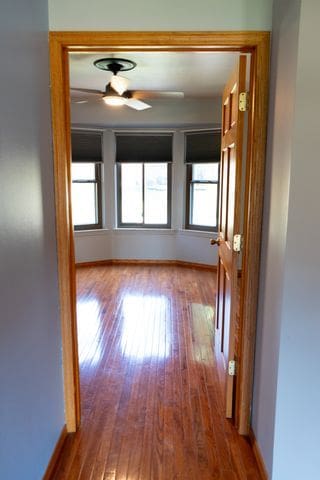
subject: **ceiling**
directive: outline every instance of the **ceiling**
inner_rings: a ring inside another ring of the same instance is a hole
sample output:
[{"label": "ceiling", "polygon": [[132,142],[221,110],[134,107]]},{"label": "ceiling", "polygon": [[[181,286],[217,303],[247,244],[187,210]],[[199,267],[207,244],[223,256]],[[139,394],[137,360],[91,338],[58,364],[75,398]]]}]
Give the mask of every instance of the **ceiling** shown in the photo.
[{"label": "ceiling", "polygon": [[[100,125],[117,127],[126,126],[163,126],[179,126],[216,124],[221,118],[221,103],[220,99],[224,85],[234,67],[238,53],[230,52],[123,52],[112,53],[108,52],[92,53],[69,53],[70,63],[70,86],[74,88],[81,88],[94,89],[103,91],[112,74],[98,69],[93,65],[94,61],[101,58],[112,57],[124,58],[134,61],[137,65],[134,70],[119,73],[130,80],[129,90],[145,90],[178,91],[184,92],[184,99],[149,99],[145,101],[154,108],[138,112],[127,107],[116,108],[108,106],[97,96],[78,92],[72,92],[71,118],[73,124]],[[86,103],[77,103],[83,100],[90,100]]]},{"label": "ceiling", "polygon": [[210,98],[220,96],[225,82],[231,72],[238,54],[231,52],[122,52],[112,53],[105,52],[96,54],[88,53],[70,53],[70,86],[77,88],[90,88],[103,90],[111,77],[111,73],[99,70],[92,64],[96,59],[107,57],[114,57],[130,59],[137,64],[135,69],[120,74],[130,80],[130,89],[139,90],[157,90],[180,91],[184,92],[186,98]]}]

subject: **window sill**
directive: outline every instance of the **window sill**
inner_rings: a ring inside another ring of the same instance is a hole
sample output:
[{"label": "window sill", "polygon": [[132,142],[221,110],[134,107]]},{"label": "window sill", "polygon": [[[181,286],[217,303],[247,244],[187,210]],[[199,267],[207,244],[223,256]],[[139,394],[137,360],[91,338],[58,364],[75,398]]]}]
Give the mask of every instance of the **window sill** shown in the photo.
[{"label": "window sill", "polygon": [[114,235],[129,234],[142,234],[156,235],[154,234],[163,235],[173,235],[177,233],[177,230],[171,229],[147,228],[146,229],[142,228],[117,228],[113,229],[100,229],[84,230],[80,230],[74,231],[74,237],[79,237],[94,236],[116,234]]},{"label": "window sill", "polygon": [[218,232],[199,230],[183,229],[179,229],[178,232],[178,234],[189,236],[193,236],[200,237],[209,238],[216,234]]},{"label": "window sill", "polygon": [[95,236],[104,235],[111,234],[109,233],[113,230],[101,228],[103,229],[80,230],[75,230],[74,232],[74,236],[76,237]]},{"label": "window sill", "polygon": [[141,235],[139,234],[155,236],[156,235],[166,235],[171,236],[176,235],[196,237],[209,238],[217,234],[217,232],[197,230],[181,229],[172,229],[150,228],[120,228],[110,229],[102,228],[104,229],[80,230],[74,231],[74,236],[77,238],[92,236],[119,235]]},{"label": "window sill", "polygon": [[161,235],[172,235],[176,234],[177,231],[173,229],[167,228],[128,228],[122,227],[124,228],[116,228],[112,230],[113,233],[117,235],[126,234],[143,234],[156,235],[154,234]]}]

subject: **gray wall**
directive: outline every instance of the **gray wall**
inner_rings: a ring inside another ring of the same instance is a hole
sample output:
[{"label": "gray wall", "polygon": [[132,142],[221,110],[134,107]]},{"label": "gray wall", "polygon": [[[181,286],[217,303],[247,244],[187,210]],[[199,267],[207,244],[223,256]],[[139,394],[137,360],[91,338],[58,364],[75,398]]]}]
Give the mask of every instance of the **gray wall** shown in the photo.
[{"label": "gray wall", "polygon": [[0,278],[1,317],[0,324],[0,479],[16,480],[36,480],[42,477],[64,423],[63,389],[61,363],[61,346],[58,298],[55,232],[49,98],[48,57],[48,15],[46,2],[39,0],[4,0],[1,4],[0,27],[1,74],[0,79],[1,102],[0,117]]},{"label": "gray wall", "polygon": [[320,68],[319,57],[315,50],[320,14],[320,3],[315,0],[302,0],[301,9],[296,82],[295,109],[292,142],[289,207],[283,291],[282,317],[280,341],[279,369],[277,391],[273,474],[273,480],[284,480],[314,479],[319,477],[319,432],[320,424],[318,410],[320,403],[320,377],[319,373],[320,357],[320,296],[319,292],[320,278],[320,256],[318,248],[320,240],[319,201],[319,186],[320,172],[319,149],[320,126],[319,119],[320,93]]},{"label": "gray wall", "polygon": [[317,248],[320,241],[319,204],[319,189],[320,167],[318,148],[318,140],[320,135],[319,118],[320,93],[318,87],[320,80],[320,67],[317,55],[314,51],[320,13],[320,3],[315,1],[304,1],[274,0],[274,28],[271,101],[269,133],[267,191],[266,200],[258,334],[253,415],[253,427],[272,480],[294,480],[319,478],[318,434],[319,424],[317,409],[320,402],[319,350],[320,328],[320,297],[319,293],[320,257]]},{"label": "gray wall", "polygon": [[85,0],[49,0],[49,8],[50,30],[163,30],[270,30],[271,24],[272,0],[200,0],[196,2],[192,0],[141,0],[116,2],[109,0],[93,0],[89,3]]},{"label": "gray wall", "polygon": [[254,431],[260,446],[269,474],[272,470],[275,408],[277,379],[283,284],[287,229],[290,173],[292,150],[293,122],[297,61],[297,53],[300,7],[300,0],[277,0],[274,4],[274,19],[272,37],[272,48],[268,137],[266,183],[263,234],[259,308],[258,318],[252,422]]},{"label": "gray wall", "polygon": [[182,101],[173,99],[167,100],[152,100],[152,108],[137,112],[131,108],[107,110],[105,106],[104,102],[90,102],[83,104],[71,104],[71,120],[72,124],[111,128],[187,128],[192,129],[195,125],[199,128],[206,128],[214,123],[221,124],[221,97],[197,99],[186,98]]}]

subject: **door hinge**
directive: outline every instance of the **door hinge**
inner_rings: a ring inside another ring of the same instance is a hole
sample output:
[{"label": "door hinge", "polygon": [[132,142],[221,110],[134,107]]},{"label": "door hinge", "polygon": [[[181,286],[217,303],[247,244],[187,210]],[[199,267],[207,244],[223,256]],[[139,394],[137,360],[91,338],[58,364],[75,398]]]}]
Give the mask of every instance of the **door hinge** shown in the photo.
[{"label": "door hinge", "polygon": [[228,364],[228,372],[229,376],[235,376],[236,374],[236,361],[234,360],[230,360]]},{"label": "door hinge", "polygon": [[243,243],[243,238],[241,234],[235,234],[233,238],[233,251],[236,252],[241,252]]},{"label": "door hinge", "polygon": [[249,108],[249,92],[241,92],[239,95],[239,110],[243,112],[247,111]]}]

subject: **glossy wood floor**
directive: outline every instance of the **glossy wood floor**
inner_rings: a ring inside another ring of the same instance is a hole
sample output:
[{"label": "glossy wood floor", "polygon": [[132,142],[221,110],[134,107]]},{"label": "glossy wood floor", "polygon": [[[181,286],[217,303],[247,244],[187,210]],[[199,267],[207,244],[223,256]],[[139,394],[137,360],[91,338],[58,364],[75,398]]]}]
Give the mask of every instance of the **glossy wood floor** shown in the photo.
[{"label": "glossy wood floor", "polygon": [[213,350],[213,324],[215,293],[215,273],[174,266],[128,266],[82,267],[77,271],[78,287],[78,324],[82,401],[82,425],[80,431],[67,438],[54,480],[205,480],[210,479],[233,480],[256,480],[260,478],[254,458],[246,439],[238,436],[229,422],[223,416],[223,375]]}]

